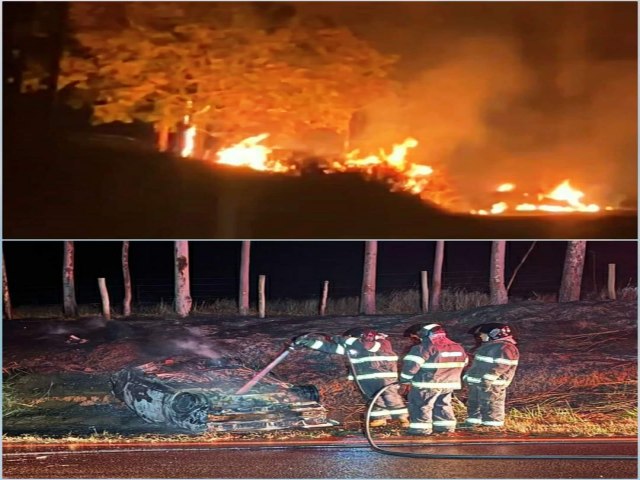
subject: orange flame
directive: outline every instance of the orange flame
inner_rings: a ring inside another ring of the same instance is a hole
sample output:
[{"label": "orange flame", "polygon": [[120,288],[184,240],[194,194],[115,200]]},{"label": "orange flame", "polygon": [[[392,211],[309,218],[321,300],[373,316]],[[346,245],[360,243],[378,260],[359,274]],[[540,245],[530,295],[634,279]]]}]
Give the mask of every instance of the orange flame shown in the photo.
[{"label": "orange flame", "polygon": [[260,171],[287,172],[293,168],[269,158],[272,149],[261,143],[270,136],[264,133],[251,137],[247,138],[232,146],[221,150],[217,153],[218,159],[216,163],[234,166],[241,166]]},{"label": "orange flame", "polygon": [[196,126],[191,126],[185,130],[184,133],[183,147],[181,151],[181,157],[189,157],[193,155],[195,143],[196,131]]},{"label": "orange flame", "polygon": [[[389,152],[381,148],[377,154],[364,155],[358,150],[353,150],[340,159],[335,159],[320,167],[324,173],[351,172],[358,172],[385,182],[390,185],[392,191],[405,191],[453,210],[450,190],[442,180],[434,177],[435,171],[431,166],[414,163],[407,158],[410,150],[418,146],[418,141],[410,136],[401,143],[393,145]],[[470,213],[478,215],[500,215],[509,212],[541,212],[558,213],[581,212],[593,213],[602,210],[598,205],[581,203],[585,193],[571,186],[569,180],[565,180],[548,193],[537,195],[537,202],[532,201],[536,196],[526,192],[518,193],[515,183],[507,182],[497,185],[496,194],[505,195],[505,199],[494,203],[488,208],[471,210]],[[272,149],[263,143],[270,136],[267,132],[244,139],[236,144],[218,151],[215,163],[234,166],[246,167],[260,171],[281,172],[296,172],[299,168],[298,164],[283,162],[272,158]],[[522,198],[519,202],[514,200],[519,194]],[[612,210],[612,206],[605,209]]]},{"label": "orange flame", "polygon": [[186,114],[183,118],[183,124],[189,127],[184,130],[183,136],[183,147],[180,153],[181,157],[188,157],[192,156],[194,152],[195,144],[196,129],[195,125],[189,125],[191,120],[190,115]]},{"label": "orange flame", "polygon": [[[594,213],[601,210],[599,206],[595,204],[585,204],[580,201],[585,196],[584,192],[574,188],[570,185],[569,180],[565,180],[548,193],[537,195],[539,203],[525,202],[517,204],[512,208],[518,212],[531,212],[564,213],[579,212]],[[490,210],[471,210],[470,214],[485,215],[491,214],[495,215],[503,213],[512,207],[507,202],[503,201],[493,204]],[[514,192],[516,187],[513,183],[504,183],[499,186],[496,191],[501,193]],[[523,197],[530,197],[529,193],[524,193]],[[553,200],[555,203],[548,203],[547,200]]]},{"label": "orange flame", "polygon": [[399,190],[422,196],[428,188],[431,181],[430,177],[434,172],[433,168],[427,165],[417,164],[407,160],[408,150],[418,146],[418,141],[410,137],[399,144],[395,144],[389,154],[381,148],[378,154],[369,155],[362,158],[359,150],[350,151],[343,162],[336,161],[324,172],[328,173],[352,171],[363,171],[369,175],[381,177],[391,184],[393,190]]}]

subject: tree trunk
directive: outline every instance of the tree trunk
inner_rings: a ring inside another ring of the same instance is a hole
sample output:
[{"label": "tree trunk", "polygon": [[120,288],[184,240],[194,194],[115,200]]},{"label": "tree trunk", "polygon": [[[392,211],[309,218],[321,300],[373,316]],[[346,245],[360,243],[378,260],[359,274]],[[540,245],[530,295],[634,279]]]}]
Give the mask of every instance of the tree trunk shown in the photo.
[{"label": "tree trunk", "polygon": [[504,282],[504,269],[505,261],[506,241],[492,241],[490,272],[490,300],[492,305],[498,305],[508,303],[507,291]]},{"label": "tree trunk", "polygon": [[533,241],[530,246],[526,253],[524,255],[517,267],[514,270],[508,283],[506,287],[507,291],[507,293],[510,289],[520,268],[521,268],[537,243],[537,241]]},{"label": "tree trunk", "polygon": [[3,307],[4,317],[8,320],[12,320],[12,310],[9,291],[5,260],[3,254],[2,263],[2,274],[3,296]]},{"label": "tree trunk", "polygon": [[169,126],[162,124],[158,124],[156,127],[156,143],[158,151],[163,152],[168,151],[169,147]]},{"label": "tree trunk", "polygon": [[565,302],[576,301],[580,299],[581,284],[585,258],[586,246],[586,241],[569,241],[567,246],[561,284],[558,299],[559,302]]},{"label": "tree trunk", "polygon": [[444,251],[444,241],[437,241],[434,262],[434,266],[432,283],[431,310],[435,311],[439,310],[441,293],[442,277],[442,270]]},{"label": "tree trunk", "polygon": [[360,305],[360,313],[367,315],[372,315],[376,313],[376,278],[377,256],[377,241],[365,241],[365,249],[363,275]]},{"label": "tree trunk", "polygon": [[266,312],[266,290],[265,292],[266,276],[264,275],[259,275],[258,292],[258,304],[259,318],[265,318]]},{"label": "tree trunk", "polygon": [[423,313],[427,313],[429,310],[429,296],[428,275],[428,271],[421,271],[421,309]]},{"label": "tree trunk", "polygon": [[239,311],[240,315],[247,315],[249,311],[249,292],[250,286],[249,282],[250,278],[250,253],[251,241],[242,241],[241,252],[240,273],[239,296]]},{"label": "tree trunk", "polygon": [[65,317],[77,317],[78,311],[76,300],[75,291],[74,264],[74,241],[65,241],[64,244],[63,271],[63,312]]},{"label": "tree trunk", "polygon": [[326,311],[328,295],[329,281],[324,281],[323,284],[322,294],[321,299],[319,311],[320,315],[323,316],[326,314]]},{"label": "tree trunk", "polygon": [[608,283],[607,281],[608,289],[608,298],[612,300],[616,300],[617,295],[616,294],[616,264],[608,264]]},{"label": "tree trunk", "polygon": [[124,285],[123,315],[123,316],[127,317],[131,315],[132,289],[130,272],[129,265],[129,241],[123,241],[122,250],[122,265]]},{"label": "tree trunk", "polygon": [[111,320],[111,313],[109,296],[105,278],[101,277],[102,278],[98,278],[98,284],[101,297],[103,316],[106,320]]},{"label": "tree trunk", "polygon": [[181,317],[186,317],[191,310],[192,304],[192,299],[190,293],[189,266],[189,260],[188,241],[175,241],[175,312]]}]

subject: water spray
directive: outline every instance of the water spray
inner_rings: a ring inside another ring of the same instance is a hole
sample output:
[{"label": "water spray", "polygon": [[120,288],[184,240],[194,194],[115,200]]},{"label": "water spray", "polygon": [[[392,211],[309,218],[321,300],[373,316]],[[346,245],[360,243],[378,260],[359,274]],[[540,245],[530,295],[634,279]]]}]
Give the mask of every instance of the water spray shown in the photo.
[{"label": "water spray", "polygon": [[264,368],[260,371],[235,393],[237,395],[241,395],[245,394],[259,381],[265,376],[292,352],[294,349],[293,343],[289,343],[286,347],[275,359]]}]

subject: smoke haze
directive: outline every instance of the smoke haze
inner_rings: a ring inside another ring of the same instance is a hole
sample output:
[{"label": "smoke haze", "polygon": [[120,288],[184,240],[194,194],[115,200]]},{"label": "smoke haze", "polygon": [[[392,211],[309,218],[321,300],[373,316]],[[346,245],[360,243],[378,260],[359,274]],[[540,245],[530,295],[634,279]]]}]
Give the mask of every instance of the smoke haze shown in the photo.
[{"label": "smoke haze", "polygon": [[456,191],[464,193],[465,203],[485,199],[501,182],[516,182],[519,190],[534,193],[550,190],[566,179],[586,193],[585,202],[616,205],[624,201],[636,205],[637,191],[637,9],[634,3],[524,3],[425,3],[368,4],[366,9],[350,3],[297,5],[300,10],[321,13],[335,22],[346,24],[381,51],[400,55],[396,73],[401,92],[395,97],[383,99],[365,110],[366,126],[355,142],[363,146],[386,146],[412,135],[420,141],[419,147],[409,157],[443,170]]}]

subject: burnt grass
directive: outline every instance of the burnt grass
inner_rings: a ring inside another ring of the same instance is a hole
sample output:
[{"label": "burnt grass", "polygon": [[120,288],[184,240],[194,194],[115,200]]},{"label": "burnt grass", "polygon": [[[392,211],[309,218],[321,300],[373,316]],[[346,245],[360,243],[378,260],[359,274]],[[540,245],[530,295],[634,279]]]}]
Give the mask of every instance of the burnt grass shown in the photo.
[{"label": "burnt grass", "polygon": [[331,174],[309,173],[298,176],[262,173],[233,167],[228,168],[154,152],[151,145],[123,137],[77,134],[70,137],[62,131],[51,137],[32,138],[32,127],[25,125],[23,132],[15,128],[4,145],[3,159],[4,195],[3,238],[18,239],[73,238],[77,239],[234,238],[306,238],[321,239],[362,238],[395,239],[451,238],[492,239],[496,238],[525,239],[589,238],[636,239],[637,212],[620,213],[486,217],[450,214],[407,193],[393,193],[380,181],[368,181],[357,173]]},{"label": "burnt grass", "polygon": [[[450,337],[471,349],[474,340],[465,332],[473,325],[491,321],[507,322],[515,329],[521,352],[521,361],[516,378],[508,393],[507,408],[529,409],[558,406],[589,414],[591,419],[614,418],[637,406],[637,303],[627,301],[583,301],[562,304],[531,302],[481,307],[466,311],[408,315],[266,318],[198,315],[185,319],[146,316],[104,321],[94,316],[78,320],[42,319],[5,321],[3,327],[3,360],[4,394],[25,405],[10,416],[4,410],[3,429],[5,435],[82,436],[105,432],[124,435],[184,433],[164,426],[144,423],[110,393],[109,376],[120,369],[152,361],[196,359],[207,352],[241,361],[246,366],[259,371],[278,355],[290,339],[309,332],[339,334],[353,326],[368,325],[389,334],[397,353],[406,352],[410,345],[402,335],[408,326],[420,321],[439,322],[447,327]],[[314,384],[318,389],[329,417],[342,423],[331,429],[333,436],[358,431],[365,405],[355,386],[346,380],[346,364],[341,356],[324,354],[304,349],[295,349],[271,374],[288,383],[301,385]],[[86,343],[68,343],[72,335],[85,339]],[[455,394],[464,403],[466,393],[463,389]]]}]

